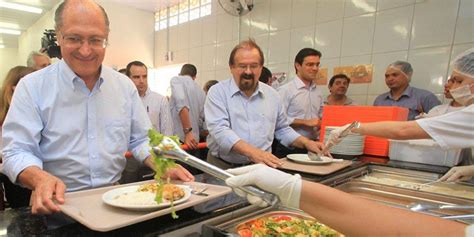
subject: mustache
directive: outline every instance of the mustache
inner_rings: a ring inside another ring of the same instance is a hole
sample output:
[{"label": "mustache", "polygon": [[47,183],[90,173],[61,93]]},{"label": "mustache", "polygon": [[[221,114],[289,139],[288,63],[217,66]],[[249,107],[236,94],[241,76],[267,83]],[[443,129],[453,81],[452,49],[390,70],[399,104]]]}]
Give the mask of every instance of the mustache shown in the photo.
[{"label": "mustache", "polygon": [[252,72],[252,74],[247,74],[245,73],[241,75],[241,78],[248,79],[254,79],[255,76]]}]

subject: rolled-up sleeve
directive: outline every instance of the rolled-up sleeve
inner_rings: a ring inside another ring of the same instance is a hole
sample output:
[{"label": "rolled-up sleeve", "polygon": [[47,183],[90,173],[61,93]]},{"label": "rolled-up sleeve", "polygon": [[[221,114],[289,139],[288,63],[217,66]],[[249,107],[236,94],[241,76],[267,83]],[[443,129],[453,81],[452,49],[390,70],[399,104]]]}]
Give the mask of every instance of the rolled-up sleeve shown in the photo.
[{"label": "rolled-up sleeve", "polygon": [[178,113],[185,107],[190,108],[190,102],[187,100],[185,86],[183,85],[184,81],[180,80],[176,77],[175,77],[170,80],[171,87],[172,97],[175,102],[176,108],[175,106],[176,111],[174,112]]},{"label": "rolled-up sleeve", "polygon": [[15,90],[11,106],[2,128],[3,144],[3,173],[7,175],[12,182],[17,182],[18,175],[26,168],[32,166],[36,166],[43,169],[43,162],[40,157],[40,150],[39,145],[41,137],[41,132],[43,125],[38,109],[34,102],[35,96],[29,88],[20,81]]},{"label": "rolled-up sleeve", "polygon": [[206,117],[206,122],[209,132],[214,138],[219,147],[219,152],[222,152],[224,154],[228,154],[231,150],[234,145],[240,140],[240,137],[231,129],[230,118],[226,108],[225,101],[226,101],[225,94],[215,88],[211,88],[207,96],[204,108]]},{"label": "rolled-up sleeve", "polygon": [[278,112],[277,121],[275,129],[275,136],[284,146],[289,147],[300,135],[294,129],[289,126],[290,122],[290,120],[286,115],[284,111],[283,104],[279,102],[279,107]]}]

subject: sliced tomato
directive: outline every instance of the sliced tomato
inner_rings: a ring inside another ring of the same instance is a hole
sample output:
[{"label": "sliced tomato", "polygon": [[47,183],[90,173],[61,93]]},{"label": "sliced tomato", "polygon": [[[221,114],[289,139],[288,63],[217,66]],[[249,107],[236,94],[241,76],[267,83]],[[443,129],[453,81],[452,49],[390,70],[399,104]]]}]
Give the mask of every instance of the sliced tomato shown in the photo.
[{"label": "sliced tomato", "polygon": [[293,219],[289,216],[281,215],[282,216],[278,216],[273,219],[278,222],[281,221],[289,221]]},{"label": "sliced tomato", "polygon": [[249,229],[241,229],[239,230],[238,231],[238,235],[239,233],[240,237],[252,237],[252,231]]}]

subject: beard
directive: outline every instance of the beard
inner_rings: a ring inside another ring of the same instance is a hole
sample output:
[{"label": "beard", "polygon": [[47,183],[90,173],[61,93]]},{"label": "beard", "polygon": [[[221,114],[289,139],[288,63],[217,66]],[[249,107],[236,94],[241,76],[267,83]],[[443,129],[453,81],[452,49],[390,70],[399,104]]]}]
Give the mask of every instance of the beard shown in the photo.
[{"label": "beard", "polygon": [[252,72],[252,74],[246,74],[244,73],[240,75],[239,88],[242,91],[248,91],[254,89],[255,89],[256,85],[255,80],[255,76]]}]

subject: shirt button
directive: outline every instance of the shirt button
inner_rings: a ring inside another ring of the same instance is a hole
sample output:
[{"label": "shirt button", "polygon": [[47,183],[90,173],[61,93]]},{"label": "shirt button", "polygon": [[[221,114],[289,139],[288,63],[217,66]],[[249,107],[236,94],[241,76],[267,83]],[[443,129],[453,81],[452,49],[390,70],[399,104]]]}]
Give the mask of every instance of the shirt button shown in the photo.
[{"label": "shirt button", "polygon": [[88,137],[91,139],[92,139],[96,138],[93,136]]},{"label": "shirt button", "polygon": [[92,155],[92,158],[96,158],[96,155]]}]

